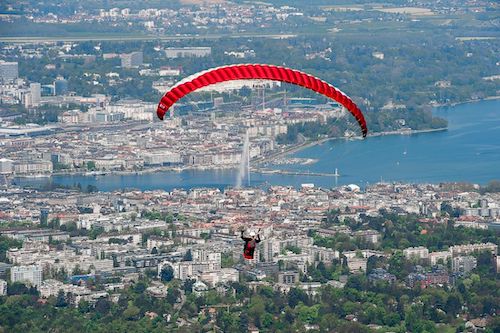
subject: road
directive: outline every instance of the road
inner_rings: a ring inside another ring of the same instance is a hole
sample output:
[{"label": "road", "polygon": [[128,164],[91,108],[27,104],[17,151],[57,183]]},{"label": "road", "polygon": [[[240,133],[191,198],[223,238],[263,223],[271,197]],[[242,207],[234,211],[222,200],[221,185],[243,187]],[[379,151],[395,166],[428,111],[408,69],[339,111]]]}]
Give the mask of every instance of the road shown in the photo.
[{"label": "road", "polygon": [[205,35],[166,35],[162,36],[154,35],[99,35],[77,36],[58,36],[48,37],[26,36],[4,36],[0,37],[0,42],[20,44],[29,43],[60,42],[94,41],[130,41],[139,40],[143,41],[148,40],[181,40],[204,39],[236,38],[258,38],[283,39],[296,37],[296,34],[216,34],[209,34]]}]

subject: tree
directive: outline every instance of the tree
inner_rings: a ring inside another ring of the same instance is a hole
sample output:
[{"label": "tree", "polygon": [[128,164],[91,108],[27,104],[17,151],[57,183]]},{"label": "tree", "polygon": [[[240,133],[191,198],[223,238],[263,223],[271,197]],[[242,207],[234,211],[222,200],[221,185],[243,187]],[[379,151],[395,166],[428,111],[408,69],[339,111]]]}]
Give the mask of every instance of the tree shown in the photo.
[{"label": "tree", "polygon": [[191,249],[188,249],[186,252],[186,253],[183,258],[184,261],[192,261],[192,254]]},{"label": "tree", "polygon": [[228,312],[226,311],[220,311],[217,316],[217,323],[221,328],[224,332],[234,332],[238,331],[238,318],[237,314]]},{"label": "tree", "polygon": [[232,253],[222,253],[221,258],[221,267],[224,268],[230,268],[234,266],[234,259]]},{"label": "tree", "polygon": [[104,228],[100,226],[96,227],[92,226],[92,227],[89,233],[89,238],[92,239],[96,239],[97,237],[98,236],[105,232]]},{"label": "tree", "polygon": [[460,295],[457,293],[453,293],[448,296],[448,298],[446,302],[445,311],[450,314],[454,316],[460,311],[462,303]]},{"label": "tree", "polygon": [[166,299],[169,304],[173,305],[178,302],[177,301],[181,295],[181,292],[176,288],[172,287],[168,289]]},{"label": "tree", "polygon": [[91,307],[89,302],[84,300],[81,300],[78,304],[78,309],[80,313],[89,313],[91,311]]},{"label": "tree", "polygon": [[48,223],[48,214],[46,213],[44,214],[40,214],[40,226],[42,227],[46,227]]},{"label": "tree", "polygon": [[72,222],[68,222],[65,224],[60,226],[61,231],[64,226],[65,231],[66,231],[74,235],[77,231],[77,226],[75,222],[71,221]]},{"label": "tree", "polygon": [[138,316],[140,312],[140,310],[137,306],[130,304],[128,306],[123,313],[123,317],[128,320],[134,320],[138,319]]},{"label": "tree", "polygon": [[121,294],[119,297],[117,304],[119,308],[123,310],[127,307],[129,303],[128,302],[128,298],[126,294]]},{"label": "tree", "polygon": [[301,253],[301,248],[300,248],[296,246],[291,245],[287,245],[283,250],[283,254],[287,251],[291,251],[292,253],[299,254]]},{"label": "tree", "polygon": [[112,237],[110,239],[109,237],[108,244],[117,244],[124,245],[128,243],[128,241],[124,239]]},{"label": "tree", "polygon": [[143,294],[147,287],[147,284],[143,281],[138,281],[134,286],[134,291],[138,294]]},{"label": "tree", "polygon": [[293,309],[288,306],[286,306],[284,310],[284,314],[282,316],[283,320],[288,323],[291,324],[293,323],[295,319],[295,315]]},{"label": "tree", "polygon": [[187,279],[184,281],[183,288],[184,292],[187,294],[191,294],[192,292],[192,288],[194,284],[197,281],[194,279]]},{"label": "tree", "polygon": [[319,311],[320,305],[316,305],[309,307],[301,303],[297,306],[296,310],[298,314],[298,319],[303,323],[310,323],[308,324],[316,323],[318,319],[319,315]]},{"label": "tree", "polygon": [[483,193],[488,192],[494,193],[492,192],[500,192],[500,180],[491,180],[487,185],[487,186],[481,188],[481,192]]},{"label": "tree", "polygon": [[291,308],[294,308],[301,302],[305,304],[308,304],[308,298],[307,294],[303,290],[296,288],[291,288],[289,293],[288,294],[288,303]]},{"label": "tree", "polygon": [[58,217],[51,219],[49,223],[48,222],[48,227],[51,228],[55,229],[59,229],[61,225],[60,222],[60,218]]},{"label": "tree", "polygon": [[3,236],[0,236],[0,261],[5,262],[6,260],[6,251],[7,251],[11,248],[19,248],[22,246],[22,242],[18,240],[11,239],[7,237]]},{"label": "tree", "polygon": [[165,222],[171,224],[169,223],[173,223],[174,219],[173,215],[169,214],[167,214],[165,218]]},{"label": "tree", "polygon": [[65,307],[69,304],[68,303],[66,300],[65,294],[64,294],[63,290],[59,290],[56,300],[55,306],[58,307]]},{"label": "tree", "polygon": [[384,324],[391,327],[395,326],[402,321],[398,313],[396,312],[388,312],[390,313],[386,313],[383,319]]},{"label": "tree", "polygon": [[174,277],[174,271],[171,265],[164,265],[161,270],[160,273],[160,277],[161,281],[167,282],[171,281]]},{"label": "tree", "polygon": [[249,319],[247,314],[246,312],[242,312],[240,316],[239,325],[239,331],[244,333],[248,332]]},{"label": "tree", "polygon": [[111,308],[111,304],[110,303],[107,299],[103,298],[100,298],[96,303],[95,308],[96,312],[101,313],[99,314],[105,315],[109,312]]},{"label": "tree", "polygon": [[326,313],[326,314],[321,315],[319,324],[321,332],[332,332],[336,330],[333,330],[337,327],[338,323],[338,318],[332,313]]},{"label": "tree", "polygon": [[405,258],[402,252],[403,251],[396,251],[391,257],[389,260],[389,273],[394,274],[398,279],[402,279],[405,278],[408,273],[405,268]]},{"label": "tree", "polygon": [[346,257],[344,256],[342,256],[341,273],[344,274],[348,274],[349,272],[348,262]]},{"label": "tree", "polygon": [[188,298],[184,304],[181,311],[182,311],[183,314],[187,316],[192,317],[196,316],[198,313],[198,309],[197,305],[193,301]]},{"label": "tree", "polygon": [[29,293],[29,289],[24,283],[20,282],[15,282],[11,284],[10,284],[7,289],[7,293],[9,296],[14,295],[18,295],[27,294]]},{"label": "tree", "polygon": [[338,326],[338,328],[337,332],[342,333],[368,333],[372,331],[367,327],[359,323],[355,322],[344,322]]},{"label": "tree", "polygon": [[492,318],[489,324],[490,329],[495,333],[500,332],[500,316],[496,316]]},{"label": "tree", "polygon": [[340,224],[338,217],[340,213],[340,210],[338,209],[332,209],[334,210],[329,210],[326,217],[323,221],[323,222],[325,225],[325,227],[328,227],[334,224]]},{"label": "tree", "polygon": [[237,299],[241,299],[249,296],[250,292],[249,288],[243,283],[237,282],[231,282],[230,285],[232,289],[234,289],[236,296]]},{"label": "tree", "polygon": [[262,317],[262,326],[265,328],[269,329],[273,326],[274,322],[274,318],[273,317],[270,313],[266,312]]},{"label": "tree", "polygon": [[368,285],[368,283],[367,279],[365,275],[357,274],[358,275],[354,275],[350,276],[346,284],[345,288],[350,288],[358,290],[366,290]]},{"label": "tree", "polygon": [[260,326],[261,320],[261,316],[263,316],[266,312],[265,303],[264,299],[260,296],[255,296],[251,298],[251,299],[248,312],[249,317],[253,319],[257,326]]},{"label": "tree", "polygon": [[88,170],[92,171],[96,170],[96,165],[94,161],[87,161],[87,162],[86,166]]},{"label": "tree", "polygon": [[72,275],[81,275],[85,273],[80,267],[79,264],[76,264],[72,272]]}]

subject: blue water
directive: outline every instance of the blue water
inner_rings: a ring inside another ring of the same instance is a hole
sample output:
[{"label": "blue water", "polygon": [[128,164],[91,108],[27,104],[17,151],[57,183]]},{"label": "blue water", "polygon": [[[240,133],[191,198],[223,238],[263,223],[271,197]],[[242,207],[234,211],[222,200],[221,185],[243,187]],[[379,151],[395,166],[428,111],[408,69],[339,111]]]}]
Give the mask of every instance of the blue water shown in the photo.
[{"label": "blue water", "polygon": [[425,182],[462,181],[485,183],[490,180],[500,178],[500,100],[495,100],[438,109],[435,114],[448,120],[448,131],[410,135],[401,135],[375,137],[362,141],[334,141],[299,152],[294,156],[320,159],[317,163],[306,168],[314,172],[329,171],[336,167],[341,175],[342,183],[360,183],[380,181],[381,177],[385,181]]},{"label": "blue water", "polygon": [[[500,100],[491,100],[437,109],[434,114],[448,119],[449,127],[447,131],[409,135],[399,135],[375,137],[355,141],[333,140],[298,152],[292,156],[297,157],[319,159],[317,163],[310,165],[293,165],[276,167],[282,169],[331,173],[337,168],[341,177],[297,176],[273,174],[251,174],[250,186],[283,185],[299,186],[303,183],[313,183],[318,186],[327,187],[353,183],[363,186],[380,181],[427,182],[463,181],[484,184],[493,179],[500,179]],[[16,183],[24,185],[38,185],[48,181],[65,185],[71,185],[79,183],[84,187],[90,184],[96,186],[102,191],[109,191],[126,188],[136,188],[141,190],[204,187],[217,187],[222,188],[234,186],[238,170],[193,171],[194,170],[179,172],[161,172],[153,174],[133,175],[81,176],[55,176],[47,180],[31,179],[17,179]]]}]

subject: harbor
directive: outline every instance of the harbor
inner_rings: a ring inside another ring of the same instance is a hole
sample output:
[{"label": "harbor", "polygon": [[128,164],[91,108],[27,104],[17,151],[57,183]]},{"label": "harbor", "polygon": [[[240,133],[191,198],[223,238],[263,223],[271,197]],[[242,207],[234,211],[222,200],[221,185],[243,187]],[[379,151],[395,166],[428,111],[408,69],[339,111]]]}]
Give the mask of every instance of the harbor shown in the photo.
[{"label": "harbor", "polygon": [[297,170],[283,170],[264,168],[251,168],[252,173],[271,174],[291,175],[294,176],[302,176],[325,177],[340,177],[340,173],[339,175],[337,168],[334,173],[322,172],[301,171]]}]

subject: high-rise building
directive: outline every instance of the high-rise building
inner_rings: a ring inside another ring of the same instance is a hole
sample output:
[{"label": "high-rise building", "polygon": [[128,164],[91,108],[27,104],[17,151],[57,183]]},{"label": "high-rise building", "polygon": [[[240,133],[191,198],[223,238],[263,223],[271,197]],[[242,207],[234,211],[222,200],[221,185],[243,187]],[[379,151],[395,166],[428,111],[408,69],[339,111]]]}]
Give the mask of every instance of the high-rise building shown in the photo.
[{"label": "high-rise building", "polygon": [[30,84],[31,102],[33,106],[38,106],[40,105],[41,97],[41,84],[39,83],[32,83]]},{"label": "high-rise building", "polygon": [[18,78],[18,62],[7,62],[0,60],[0,81],[4,83],[10,82],[13,81]]},{"label": "high-rise building", "polygon": [[26,283],[27,282],[33,286],[37,287],[41,285],[42,279],[42,267],[35,265],[31,265],[27,266],[15,266],[11,268],[11,282],[22,282]]},{"label": "high-rise building", "polygon": [[62,77],[60,76],[58,77],[57,77],[54,83],[54,93],[56,96],[59,95],[63,95],[67,93],[68,91],[68,81]]},{"label": "high-rise building", "polygon": [[7,282],[5,280],[1,280],[0,278],[0,296],[5,296],[7,293]]},{"label": "high-rise building", "polygon": [[143,63],[143,52],[141,51],[137,51],[130,53],[121,55],[121,67],[128,68],[137,67],[142,65]]}]

